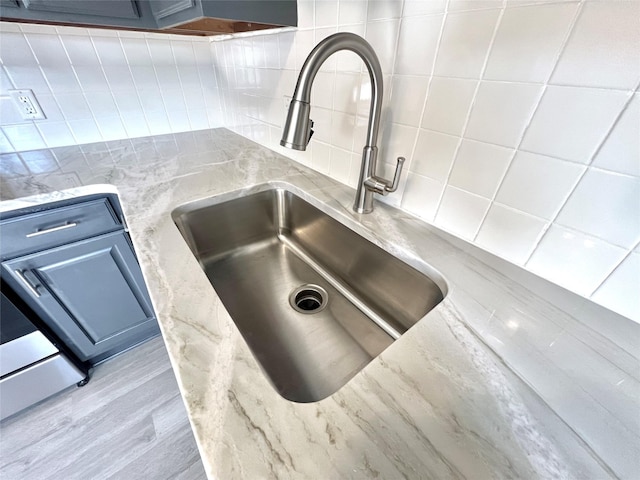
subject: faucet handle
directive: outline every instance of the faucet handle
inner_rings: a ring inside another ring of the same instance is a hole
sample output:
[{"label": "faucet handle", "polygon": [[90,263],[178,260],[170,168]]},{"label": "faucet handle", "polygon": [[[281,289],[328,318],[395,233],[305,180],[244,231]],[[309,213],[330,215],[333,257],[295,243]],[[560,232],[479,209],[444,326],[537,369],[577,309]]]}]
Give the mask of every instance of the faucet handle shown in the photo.
[{"label": "faucet handle", "polygon": [[311,119],[309,119],[309,135],[307,140],[307,144],[309,143],[314,133],[313,126],[314,128],[314,121]]},{"label": "faucet handle", "polygon": [[406,158],[401,156],[397,158],[397,164],[396,169],[393,180],[390,185],[388,181],[384,188],[385,193],[392,193],[396,191],[399,185],[400,177],[403,167]]},{"label": "faucet handle", "polygon": [[398,157],[396,169],[393,180],[393,182],[375,175],[368,178],[364,181],[364,186],[369,190],[382,195],[387,195],[388,193],[392,193],[396,191],[399,185],[400,177],[403,165],[405,161],[405,157]]}]

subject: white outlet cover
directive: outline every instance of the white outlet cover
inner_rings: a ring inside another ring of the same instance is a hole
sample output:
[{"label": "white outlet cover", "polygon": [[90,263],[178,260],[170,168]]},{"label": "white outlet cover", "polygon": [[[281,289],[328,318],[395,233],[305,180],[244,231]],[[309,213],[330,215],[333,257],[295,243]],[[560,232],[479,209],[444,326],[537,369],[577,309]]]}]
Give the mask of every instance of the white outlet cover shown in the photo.
[{"label": "white outlet cover", "polygon": [[16,108],[22,117],[22,118],[26,120],[47,119],[33,91],[29,89],[19,89],[17,90],[8,90],[8,93],[12,100]]}]

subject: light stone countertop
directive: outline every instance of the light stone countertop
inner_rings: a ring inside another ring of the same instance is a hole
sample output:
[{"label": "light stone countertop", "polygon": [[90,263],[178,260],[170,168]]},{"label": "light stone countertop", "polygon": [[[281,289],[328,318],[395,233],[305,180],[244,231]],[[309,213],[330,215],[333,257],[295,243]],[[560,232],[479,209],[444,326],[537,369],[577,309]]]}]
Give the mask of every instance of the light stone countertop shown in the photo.
[{"label": "light stone countertop", "polygon": [[[373,214],[361,216],[351,212],[353,190],[224,129],[209,130],[23,153],[34,173],[27,171],[19,160],[3,161],[0,180],[1,211],[117,187],[209,479],[307,478],[312,479],[374,478],[389,479],[486,479],[490,478],[639,479],[640,468],[640,326],[499,259],[379,201]],[[449,290],[445,300],[331,397],[316,403],[298,404],[283,399],[269,383],[171,219],[171,210],[185,203],[225,193],[248,190],[268,182],[291,189],[375,243],[410,262],[425,261],[443,275]]]}]

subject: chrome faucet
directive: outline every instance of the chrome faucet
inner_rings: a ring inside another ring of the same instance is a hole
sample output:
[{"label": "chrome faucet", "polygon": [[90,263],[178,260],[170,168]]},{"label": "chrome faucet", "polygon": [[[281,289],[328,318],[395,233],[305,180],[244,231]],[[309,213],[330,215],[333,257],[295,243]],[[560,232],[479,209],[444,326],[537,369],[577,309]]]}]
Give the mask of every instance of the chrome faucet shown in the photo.
[{"label": "chrome faucet", "polygon": [[313,134],[313,121],[309,118],[311,88],[316,75],[324,61],[335,52],[342,50],[348,50],[358,54],[367,67],[371,82],[371,100],[366,142],[363,151],[361,168],[353,210],[359,213],[370,213],[373,209],[373,193],[385,195],[397,191],[404,158],[399,156],[393,182],[375,175],[377,156],[377,143],[383,95],[383,84],[381,67],[378,58],[370,44],[360,36],[344,32],[329,36],[317,45],[308,56],[301,70],[289,109],[280,145],[297,150],[305,150]]}]

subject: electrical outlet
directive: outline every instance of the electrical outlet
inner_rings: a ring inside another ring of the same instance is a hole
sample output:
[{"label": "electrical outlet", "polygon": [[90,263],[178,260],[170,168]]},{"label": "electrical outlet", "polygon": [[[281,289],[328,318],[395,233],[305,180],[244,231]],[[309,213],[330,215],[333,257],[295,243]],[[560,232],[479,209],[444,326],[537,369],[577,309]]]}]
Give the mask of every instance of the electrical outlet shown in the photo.
[{"label": "electrical outlet", "polygon": [[23,119],[27,120],[46,119],[46,117],[32,90],[24,89],[19,90],[9,90],[8,92],[13,101],[14,104],[20,113]]}]

